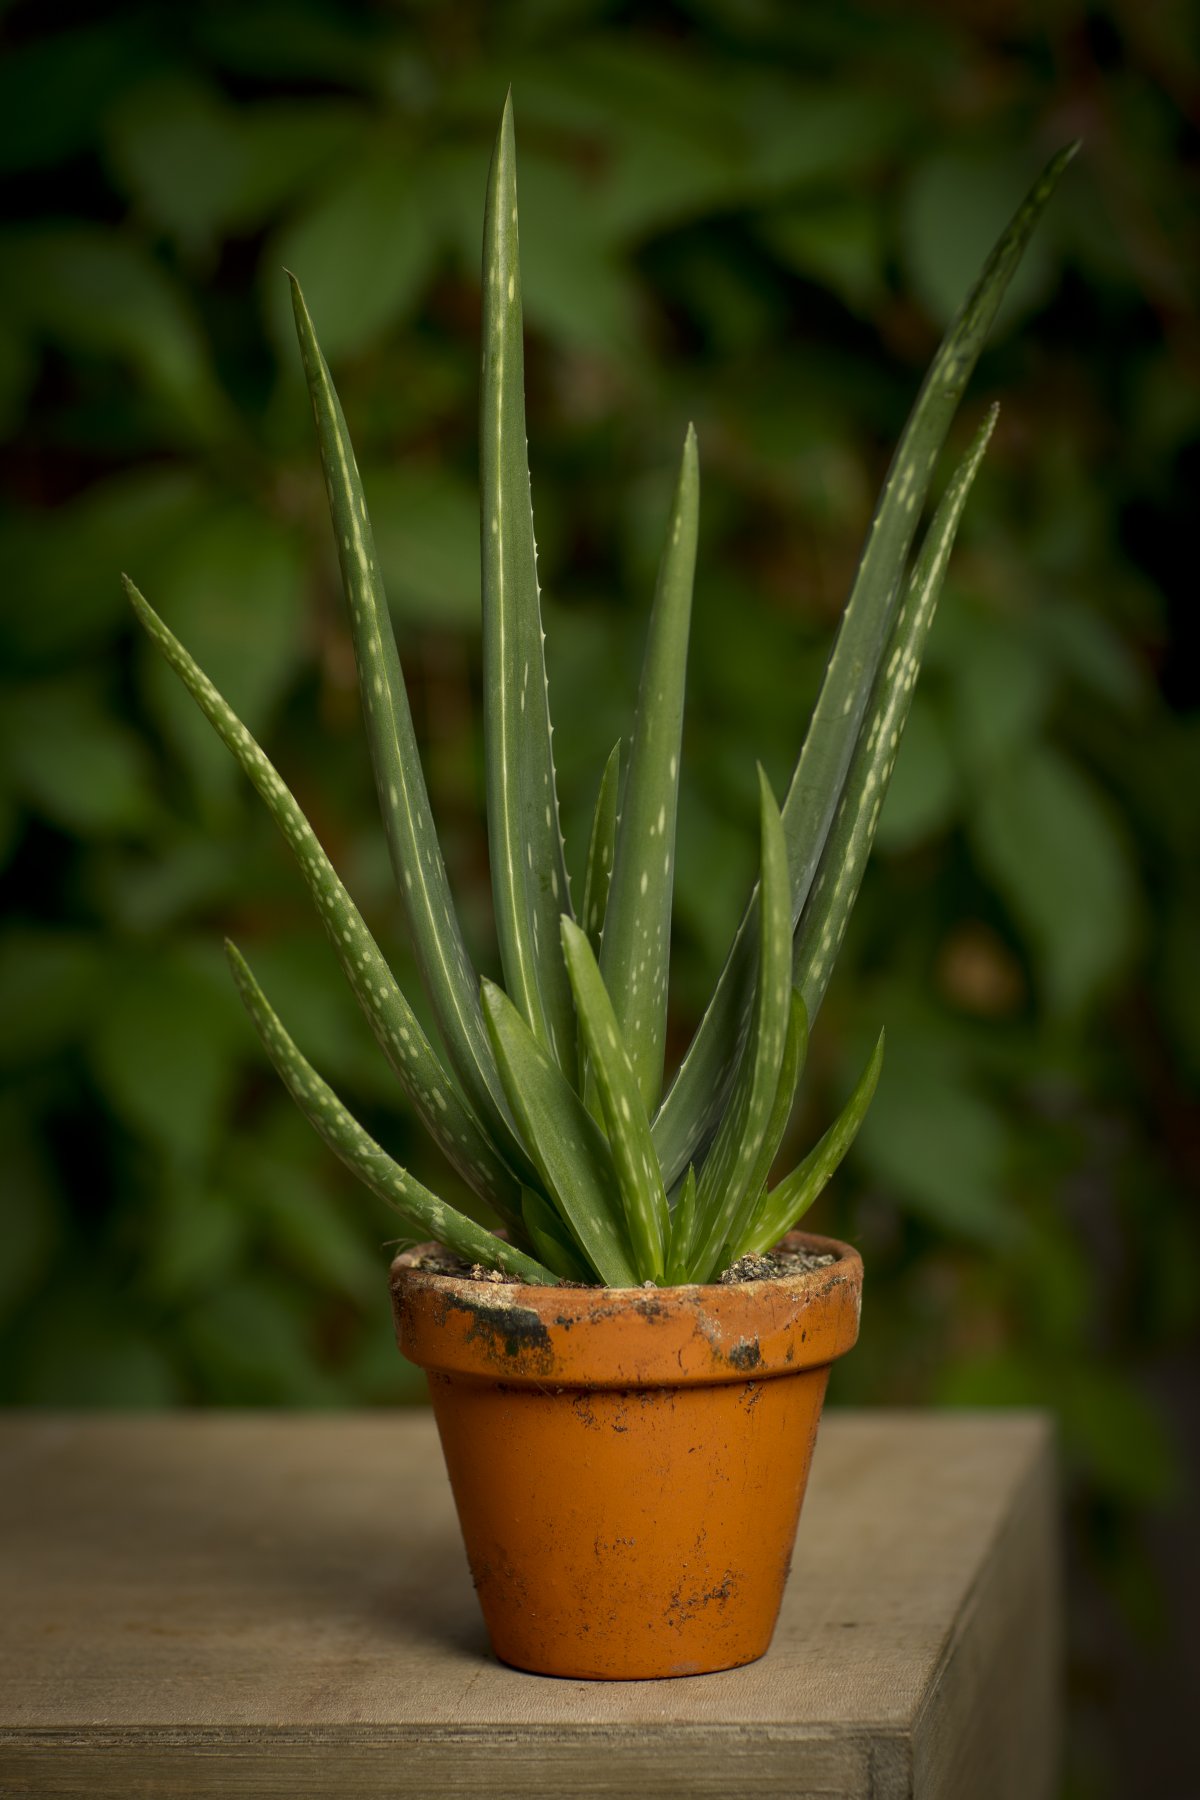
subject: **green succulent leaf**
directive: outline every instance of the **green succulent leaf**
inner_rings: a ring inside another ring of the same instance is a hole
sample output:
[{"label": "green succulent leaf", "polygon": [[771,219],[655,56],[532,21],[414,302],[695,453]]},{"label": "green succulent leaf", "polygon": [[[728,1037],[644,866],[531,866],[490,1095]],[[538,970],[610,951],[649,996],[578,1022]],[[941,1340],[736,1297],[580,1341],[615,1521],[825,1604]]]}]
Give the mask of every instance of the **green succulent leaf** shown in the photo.
[{"label": "green succulent leaf", "polygon": [[628,1046],[641,1096],[647,1109],[657,1106],[661,1091],[665,1040],[679,769],[699,508],[698,454],[694,429],[688,426],[648,632],[628,767],[623,784],[599,964],[622,1038]]},{"label": "green succulent leaf", "polygon": [[422,1121],[458,1173],[511,1224],[520,1220],[520,1184],[497,1153],[425,1035],[351,897],[342,884],[296,800],[258,743],[132,582],[126,579],[125,588],[136,616],[158,650],[177,675],[259,793],[293,853],[345,975],[377,1039]]},{"label": "green succulent leaf", "polygon": [[441,1200],[386,1154],[345,1108],[329,1086],[316,1073],[289,1036],[235,945],[227,942],[226,949],[238,989],[270,1059],[296,1103],[325,1142],[356,1176],[421,1232],[473,1262],[503,1268],[529,1282],[553,1285],[557,1279],[549,1268],[500,1239]]},{"label": "green succulent leaf", "polygon": [[999,413],[993,405],[955,473],[923,541],[887,647],[887,656],[872,695],[869,714],[849,769],[818,872],[794,941],[794,979],[801,989],[809,1017],[819,1008],[859,889],[897,753],[959,524]]},{"label": "green succulent leaf", "polygon": [[693,1278],[705,1282],[718,1272],[718,1260],[747,1196],[774,1118],[792,1011],[791,958],[791,916],[786,843],[779,809],[760,767],[761,858],[758,972],[753,1006],[730,1103],[699,1174],[691,1267]]},{"label": "green succulent leaf", "polygon": [[799,1222],[823,1190],[854,1141],[875,1092],[883,1060],[885,1035],[882,1030],[871,1057],[841,1114],[798,1167],[763,1198],[749,1227],[733,1248],[734,1259],[768,1251]]},{"label": "green succulent leaf", "polygon": [[624,1208],[627,1236],[632,1247],[638,1279],[661,1282],[664,1272],[666,1244],[670,1220],[666,1193],[654,1149],[645,1105],[639,1089],[632,1059],[620,1031],[615,1012],[586,934],[565,915],[561,922],[563,948],[583,1040],[599,1096]]},{"label": "green succulent leaf", "polygon": [[566,1223],[542,1195],[526,1187],[522,1194],[522,1211],[525,1228],[534,1247],[543,1260],[561,1279],[588,1283],[591,1279],[591,1271],[571,1237]]},{"label": "green succulent leaf", "polygon": [[571,906],[558,810],[525,433],[521,284],[519,261],[514,131],[509,95],[493,153],[485,211],[483,262],[483,345],[480,419],[482,588],[487,811],[496,925],[506,986],[534,1034],[562,1070],[576,1068],[574,1013],[559,941],[558,919]]},{"label": "green succulent leaf", "polygon": [[671,1216],[671,1226],[667,1260],[666,1280],[669,1285],[677,1285],[689,1281],[690,1251],[695,1222],[697,1185],[694,1166],[689,1165]]},{"label": "green succulent leaf", "polygon": [[482,984],[483,1009],[509,1100],[539,1174],[577,1243],[604,1284],[612,1286],[633,1286],[637,1278],[625,1232],[620,1192],[608,1144],[576,1092],[532,1032],[520,1011],[502,990],[486,980]]},{"label": "green succulent leaf", "polygon": [[[783,809],[791,869],[793,922],[799,923],[825,845],[900,600],[903,571],[939,455],[998,308],[1038,220],[1078,146],[1072,144],[1051,160],[999,239],[936,354],[912,408],[883,487]],[[736,1067],[734,1046],[740,1041],[754,958],[755,907],[752,896],[710,1004],[652,1127],[664,1174],[669,1185],[704,1144],[722,1110]]]},{"label": "green succulent leaf", "polygon": [[478,1001],[477,980],[464,947],[430,807],[362,485],[340,404],[298,284],[292,277],[292,296],[299,342],[310,395],[355,648],[357,668],[381,814],[416,958],[446,1049],[474,1109],[500,1146],[513,1150],[514,1138]]},{"label": "green succulent leaf", "polygon": [[790,1117],[807,1052],[808,1039],[807,1012],[800,989],[792,988],[786,1042],[774,1103],[757,1157],[745,1184],[745,1193],[728,1236],[732,1243],[739,1241],[762,1195]]},{"label": "green succulent leaf", "polygon": [[603,773],[597,799],[589,843],[581,918],[593,951],[599,954],[613,864],[620,777],[621,745],[619,740],[611,751]]}]

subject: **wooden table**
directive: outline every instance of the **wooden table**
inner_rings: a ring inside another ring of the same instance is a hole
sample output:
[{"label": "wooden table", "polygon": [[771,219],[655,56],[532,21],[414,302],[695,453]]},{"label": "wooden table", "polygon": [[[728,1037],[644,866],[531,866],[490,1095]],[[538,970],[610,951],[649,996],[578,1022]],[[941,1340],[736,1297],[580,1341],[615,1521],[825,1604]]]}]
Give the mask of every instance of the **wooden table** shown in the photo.
[{"label": "wooden table", "polygon": [[0,1795],[378,1797],[692,1796],[899,1800],[1049,1800],[1055,1785],[1059,1635],[1053,1457],[1046,1421],[1028,1414],[829,1413],[824,1425],[774,1649],[756,1666],[708,1677],[625,1684],[558,1681],[515,1673],[491,1659],[474,1601],[431,1417],[419,1411],[393,1414],[8,1415],[0,1430]]}]

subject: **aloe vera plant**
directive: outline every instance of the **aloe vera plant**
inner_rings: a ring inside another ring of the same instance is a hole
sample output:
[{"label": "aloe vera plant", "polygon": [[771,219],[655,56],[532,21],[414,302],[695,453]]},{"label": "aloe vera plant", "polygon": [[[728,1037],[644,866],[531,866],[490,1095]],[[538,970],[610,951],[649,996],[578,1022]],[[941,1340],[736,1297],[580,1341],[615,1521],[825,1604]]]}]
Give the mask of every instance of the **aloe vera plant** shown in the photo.
[{"label": "aloe vera plant", "polygon": [[1007,285],[1074,147],[1053,158],[1002,235],[944,339],[915,402],[884,485],[788,791],[780,806],[760,770],[760,875],[707,1011],[665,1096],[663,1078],[676,813],[699,496],[697,439],[689,427],[668,522],[629,749],[615,747],[600,782],[579,915],[572,906],[559,819],[525,436],[522,313],[512,101],[506,103],[493,157],[485,207],[481,405],[481,537],[488,829],[503,988],[477,976],[464,946],[427,795],[366,504],[344,417],[298,284],[291,279],[296,322],[349,612],[378,799],[407,927],[441,1041],[432,1045],[294,798],[258,744],[132,583],[125,583],[136,615],[254,784],[290,846],[347,979],[408,1098],[453,1167],[504,1225],[500,1237],[428,1191],[362,1129],[293,1043],[236,947],[227,946],[234,978],[267,1052],[297,1103],[333,1151],[415,1229],[469,1259],[536,1283],[671,1284],[709,1281],[742,1254],[768,1249],[807,1212],[851,1145],[879,1080],[883,1034],[837,1121],[790,1175],[768,1184],[803,1069],[806,1047],[862,877],[957,529],[996,418],[992,408],[952,477],[914,556],[913,544],[949,428]]}]

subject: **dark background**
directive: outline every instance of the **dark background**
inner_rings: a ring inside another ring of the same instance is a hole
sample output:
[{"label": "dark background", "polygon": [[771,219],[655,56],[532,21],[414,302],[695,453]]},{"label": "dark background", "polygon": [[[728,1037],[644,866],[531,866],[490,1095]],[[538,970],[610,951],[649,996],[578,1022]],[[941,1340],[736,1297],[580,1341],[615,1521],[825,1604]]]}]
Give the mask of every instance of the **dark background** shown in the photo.
[{"label": "dark background", "polygon": [[0,162],[11,204],[0,242],[1,567],[0,692],[1,1395],[12,1403],[378,1405],[420,1396],[393,1348],[383,1285],[389,1218],[321,1149],[266,1069],[221,961],[223,932],[242,942],[304,1048],[404,1162],[459,1198],[407,1120],[271,826],[224,751],[128,620],[117,577],[128,568],[272,751],[377,932],[404,971],[281,265],[298,270],[357,439],[451,872],[481,965],[493,969],[481,809],[475,424],[481,206],[491,138],[511,79],[519,138],[531,453],[562,803],[576,869],[603,756],[628,723],[664,511],[686,420],[698,423],[704,492],[680,846],[673,999],[677,1052],[722,960],[755,857],[755,757],[783,789],[885,463],[941,326],[1032,174],[1061,142],[1084,137],[971,387],[955,444],[999,396],[1002,420],[971,504],[861,902],[815,1040],[792,1151],[823,1126],[884,1022],[891,1051],[868,1127],[812,1221],[861,1245],[869,1273],[863,1340],[833,1384],[838,1403],[1047,1405],[1061,1422],[1071,1593],[1071,1795],[1196,1795],[1185,1721],[1200,1595],[1188,1515],[1197,1461],[1189,1350],[1200,1305],[1195,1084],[1200,1051],[1194,479],[1198,464],[1196,12],[1167,4],[878,6],[860,0],[398,6],[245,0],[222,6],[11,4],[0,13]]}]

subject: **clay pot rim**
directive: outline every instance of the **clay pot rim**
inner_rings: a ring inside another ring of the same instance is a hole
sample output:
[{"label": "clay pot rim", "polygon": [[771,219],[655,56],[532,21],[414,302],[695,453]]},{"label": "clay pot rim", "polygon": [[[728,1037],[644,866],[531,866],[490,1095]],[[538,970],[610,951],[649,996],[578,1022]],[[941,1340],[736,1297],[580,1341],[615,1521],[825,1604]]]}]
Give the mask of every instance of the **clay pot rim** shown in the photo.
[{"label": "clay pot rim", "polygon": [[419,1258],[445,1251],[445,1246],[434,1240],[411,1246],[396,1256],[389,1267],[393,1281],[400,1271],[441,1287],[460,1287],[475,1295],[481,1287],[519,1298],[523,1306],[553,1295],[559,1311],[564,1300],[595,1302],[619,1296],[666,1301],[673,1295],[713,1294],[726,1295],[733,1292],[750,1296],[784,1284],[809,1283],[828,1275],[833,1267],[845,1261],[861,1266],[861,1253],[843,1241],[797,1230],[787,1233],[774,1248],[801,1250],[835,1256],[835,1264],[809,1270],[793,1271],[736,1283],[684,1283],[662,1286],[550,1285],[509,1281],[492,1283],[475,1278],[415,1266]]},{"label": "clay pot rim", "polygon": [[795,1231],[781,1245],[835,1255],[833,1265],[734,1284],[685,1284],[662,1288],[559,1287],[486,1282],[413,1266],[436,1245],[416,1246],[400,1254],[391,1265],[391,1285],[400,1348],[410,1359],[430,1370],[507,1383],[539,1385],[549,1382],[609,1387],[709,1384],[786,1375],[828,1363],[851,1347],[857,1335],[863,1270],[858,1252],[837,1240]]}]

